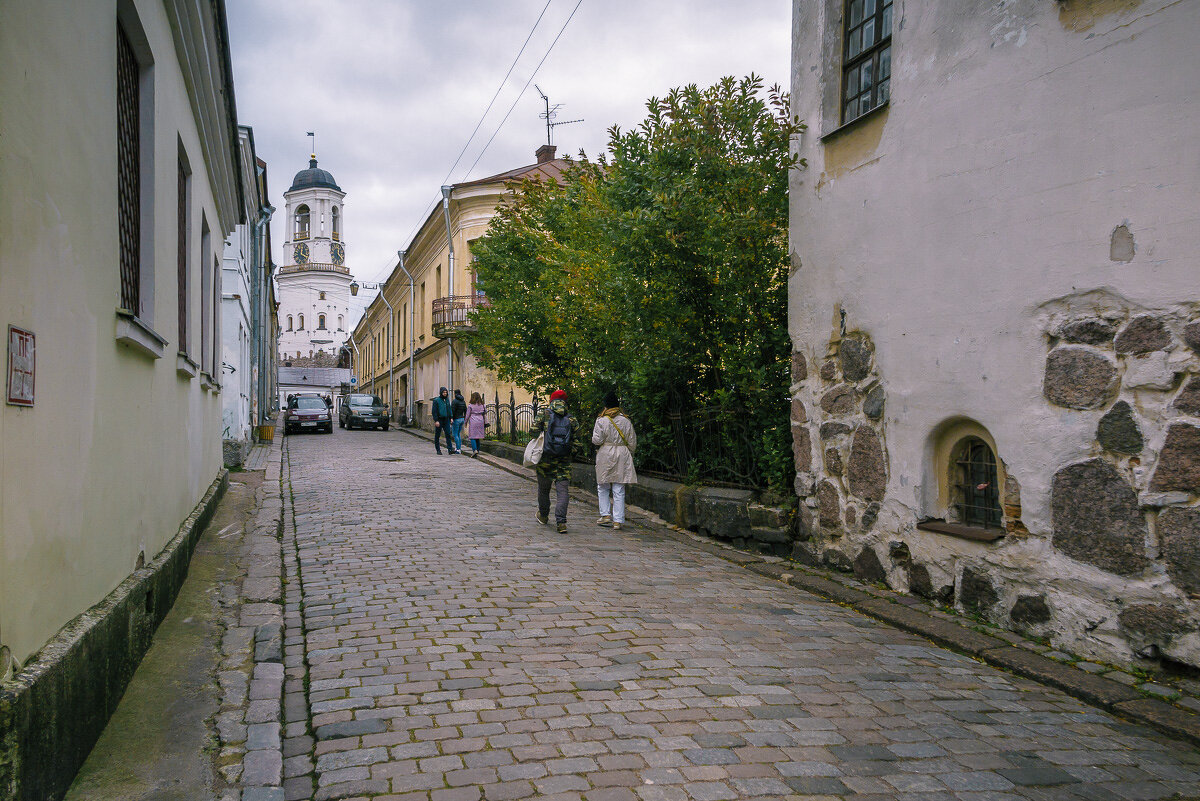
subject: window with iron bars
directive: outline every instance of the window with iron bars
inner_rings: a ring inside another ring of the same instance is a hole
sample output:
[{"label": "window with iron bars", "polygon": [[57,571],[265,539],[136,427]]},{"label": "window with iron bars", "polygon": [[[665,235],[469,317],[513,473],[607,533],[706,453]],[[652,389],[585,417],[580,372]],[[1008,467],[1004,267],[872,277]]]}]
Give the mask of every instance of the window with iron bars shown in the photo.
[{"label": "window with iron bars", "polygon": [[120,273],[120,307],[136,315],[141,315],[141,296],[140,244],[141,236],[140,203],[141,187],[140,96],[141,90],[140,65],[125,30],[118,25],[117,34],[117,138],[118,206]]},{"label": "window with iron bars", "polygon": [[188,198],[188,189],[189,175],[184,161],[181,157],[178,161],[178,185],[177,236],[178,282],[177,289],[179,352],[188,355],[189,351],[188,322],[188,294],[190,275],[188,267],[188,219],[189,215]]},{"label": "window with iron bars", "polygon": [[887,103],[890,97],[891,49],[893,0],[846,0],[845,13],[843,71],[842,124],[848,123]]},{"label": "window with iron bars", "polygon": [[1002,528],[1002,513],[999,500],[998,471],[995,455],[987,444],[979,437],[967,437],[956,446],[953,456],[953,464],[955,472],[954,495],[954,507],[961,525],[983,528]]}]

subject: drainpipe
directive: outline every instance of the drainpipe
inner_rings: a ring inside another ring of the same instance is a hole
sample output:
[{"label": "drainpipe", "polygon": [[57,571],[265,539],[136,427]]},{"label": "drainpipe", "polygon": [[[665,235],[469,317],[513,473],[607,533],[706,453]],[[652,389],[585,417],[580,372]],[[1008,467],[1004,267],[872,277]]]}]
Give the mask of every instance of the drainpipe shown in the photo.
[{"label": "drainpipe", "polygon": [[[351,368],[352,376],[357,372],[357,367],[360,360],[360,355],[352,333],[348,334],[348,340],[353,347],[354,355]],[[362,388],[356,387],[352,387],[352,392]]]},{"label": "drainpipe", "polygon": [[[268,325],[266,316],[267,282],[271,280],[266,273],[267,262],[265,228],[274,214],[275,207],[269,205],[260,208],[259,216],[254,225],[254,241],[253,258],[257,261],[252,294],[252,325],[256,335],[256,354],[258,386],[256,390],[258,398],[258,419],[255,424],[264,424],[268,421],[266,397],[269,378],[266,366],[268,360],[266,336],[263,328]],[[269,404],[273,409],[274,397]]]},{"label": "drainpipe", "polygon": [[388,396],[389,409],[394,403],[394,397],[393,393],[394,381],[394,354],[393,350],[394,330],[394,311],[386,297],[385,292],[386,286],[386,282],[380,286],[379,297],[382,300],[389,311],[389,325],[386,327],[389,332],[387,349],[389,372]]},{"label": "drainpipe", "polygon": [[[454,287],[454,250],[452,238],[450,215],[450,198],[454,186],[442,186],[443,208],[447,237],[448,251],[448,293],[449,303],[453,305]],[[454,382],[454,363],[453,336],[447,336],[448,348],[448,387],[452,398],[455,387]]]},{"label": "drainpipe", "polygon": [[409,328],[410,338],[408,351],[410,355],[407,385],[406,410],[407,424],[411,427],[413,423],[414,385],[415,331],[413,326],[415,321],[415,284],[414,279],[404,264],[407,250],[397,250],[399,261],[398,266],[408,278],[410,289],[410,302],[409,306],[410,314]]}]

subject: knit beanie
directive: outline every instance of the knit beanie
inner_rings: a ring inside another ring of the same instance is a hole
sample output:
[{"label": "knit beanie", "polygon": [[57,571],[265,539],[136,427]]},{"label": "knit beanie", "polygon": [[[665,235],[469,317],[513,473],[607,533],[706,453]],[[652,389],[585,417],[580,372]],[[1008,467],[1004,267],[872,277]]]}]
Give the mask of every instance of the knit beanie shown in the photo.
[{"label": "knit beanie", "polygon": [[550,396],[550,401],[552,402],[556,400],[566,400],[566,392],[560,389],[556,389]]}]

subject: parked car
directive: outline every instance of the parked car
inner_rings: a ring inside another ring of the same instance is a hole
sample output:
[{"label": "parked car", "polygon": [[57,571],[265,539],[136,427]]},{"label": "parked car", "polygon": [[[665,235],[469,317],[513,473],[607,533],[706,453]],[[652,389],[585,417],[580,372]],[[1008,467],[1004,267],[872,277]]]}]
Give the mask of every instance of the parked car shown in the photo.
[{"label": "parked car", "polygon": [[339,426],[348,429],[356,427],[363,428],[367,427],[380,428],[387,432],[390,422],[390,412],[379,396],[367,394],[350,394],[344,396],[339,413]]},{"label": "parked car", "polygon": [[285,432],[289,434],[304,430],[319,430],[325,433],[332,433],[332,414],[326,402],[321,396],[314,394],[300,394],[289,397],[284,420]]}]

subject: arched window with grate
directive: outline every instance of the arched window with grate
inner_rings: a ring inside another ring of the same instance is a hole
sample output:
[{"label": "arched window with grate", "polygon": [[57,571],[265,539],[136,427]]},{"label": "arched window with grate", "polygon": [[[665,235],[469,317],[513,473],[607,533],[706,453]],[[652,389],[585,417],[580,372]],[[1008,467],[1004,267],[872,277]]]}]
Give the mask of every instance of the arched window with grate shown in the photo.
[{"label": "arched window with grate", "polygon": [[999,481],[996,458],[990,446],[979,437],[969,436],[957,442],[952,452],[951,464],[953,480],[951,495],[954,512],[960,525],[983,528],[1000,528],[1002,524],[1002,513],[1000,504]]},{"label": "arched window with grate", "polygon": [[298,330],[304,330],[305,326],[304,321],[304,315],[300,314],[298,317],[299,324],[298,326]]},{"label": "arched window with grate", "polygon": [[294,331],[293,324],[293,315],[288,315],[287,320],[287,331]]},{"label": "arched window with grate", "polygon": [[323,313],[318,316],[318,330],[326,330],[326,317]]},{"label": "arched window with grate", "polygon": [[332,238],[336,241],[340,240],[340,215],[338,206],[333,206],[331,211],[332,231]]}]

